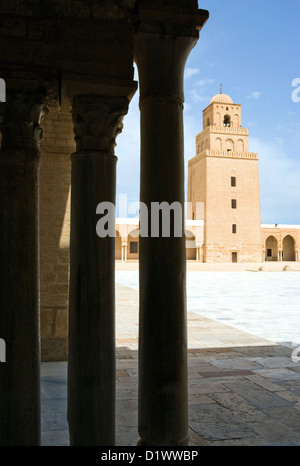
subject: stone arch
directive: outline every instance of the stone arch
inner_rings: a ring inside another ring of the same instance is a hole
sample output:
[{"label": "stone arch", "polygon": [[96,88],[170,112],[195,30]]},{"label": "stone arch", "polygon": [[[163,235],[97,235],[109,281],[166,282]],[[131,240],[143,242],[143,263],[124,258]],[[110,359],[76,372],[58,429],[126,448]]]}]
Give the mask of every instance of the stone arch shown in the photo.
[{"label": "stone arch", "polygon": [[128,246],[127,259],[132,260],[138,259],[139,255],[139,232],[137,229],[133,229],[128,235]]},{"label": "stone arch", "polygon": [[244,152],[244,141],[241,139],[240,138],[237,142],[237,146],[236,148],[237,152]]},{"label": "stone arch", "polygon": [[229,114],[225,114],[224,117],[223,122],[223,126],[230,127],[232,126],[231,117]]},{"label": "stone arch", "polygon": [[266,242],[266,261],[278,261],[278,242],[277,238],[272,235],[271,235],[267,237]]},{"label": "stone arch", "polygon": [[197,256],[196,251],[196,244],[195,237],[194,233],[188,230],[185,231],[186,241],[186,259],[189,260],[196,260]]},{"label": "stone arch", "polygon": [[239,115],[237,114],[235,114],[234,117],[234,127],[238,128],[240,125],[239,119]]},{"label": "stone arch", "polygon": [[121,260],[122,258],[122,239],[120,234],[118,230],[116,230],[115,243],[115,259],[117,260]]},{"label": "stone arch", "polygon": [[221,120],[220,114],[218,111],[216,114],[216,122],[217,126],[220,126]]},{"label": "stone arch", "polygon": [[225,145],[226,145],[225,149],[228,151],[233,151],[234,149],[234,143],[232,139],[227,139]]},{"label": "stone arch", "polygon": [[221,151],[222,151],[222,142],[221,138],[216,138],[215,143],[216,150]]},{"label": "stone arch", "polygon": [[282,260],[285,261],[295,261],[295,239],[289,234],[284,237],[283,241]]}]

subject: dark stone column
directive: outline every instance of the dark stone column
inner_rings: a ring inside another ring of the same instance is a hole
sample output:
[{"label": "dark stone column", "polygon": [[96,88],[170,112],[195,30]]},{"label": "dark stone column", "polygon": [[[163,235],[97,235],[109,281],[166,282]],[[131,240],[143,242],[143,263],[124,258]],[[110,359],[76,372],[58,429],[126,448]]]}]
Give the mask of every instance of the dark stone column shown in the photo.
[{"label": "dark stone column", "polygon": [[[135,40],[135,55],[139,72],[141,123],[141,190],[140,199],[148,208],[149,237],[140,237],[139,259],[140,281],[139,381],[139,423],[140,445],[151,446],[171,446],[188,445],[187,343],[186,302],[186,267],[184,221],[184,196],[183,79],[185,63],[189,53],[196,43],[198,36],[198,31],[190,26],[196,18],[189,15],[180,15],[180,11],[165,8],[161,13],[164,17],[162,26],[159,11],[148,10],[146,4],[140,12],[140,21]],[[175,210],[170,230],[170,237],[165,237],[161,225],[157,237],[151,237],[151,231],[155,226],[150,214],[154,202],[174,204]],[[185,17],[189,17],[189,26],[175,25],[179,18],[185,22]],[[142,231],[145,218],[140,218]],[[147,23],[148,14],[152,22]]]},{"label": "dark stone column", "polygon": [[97,204],[105,202],[115,206],[116,176],[116,158],[114,154],[115,140],[122,127],[121,122],[128,109],[128,99],[120,97],[104,97],[97,95],[80,95],[73,99],[73,117],[77,150],[72,156],[71,195],[70,279],[69,328],[68,397],[68,417],[71,445],[96,446],[113,446],[115,441],[115,289],[114,285],[115,251],[114,225],[110,224],[112,231],[105,237],[99,237],[96,232],[96,224],[100,217],[96,214]]},{"label": "dark stone column", "polygon": [[0,364],[0,446],[32,446],[40,444],[40,354],[39,331],[39,252],[38,229],[38,176],[40,159],[39,144],[42,133],[39,124],[42,115],[45,110],[43,94],[37,93],[8,92],[6,103],[0,104],[2,118],[1,129],[3,138],[0,156],[0,210],[1,214],[0,233],[0,336],[6,343],[6,362]]}]

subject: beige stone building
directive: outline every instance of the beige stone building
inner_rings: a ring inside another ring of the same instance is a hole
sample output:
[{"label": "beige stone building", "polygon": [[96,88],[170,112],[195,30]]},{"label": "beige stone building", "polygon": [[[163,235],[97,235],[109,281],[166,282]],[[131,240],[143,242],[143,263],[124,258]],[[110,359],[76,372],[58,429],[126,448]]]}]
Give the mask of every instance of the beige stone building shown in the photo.
[{"label": "beige stone building", "polygon": [[[229,96],[221,93],[213,97],[209,105],[203,112],[203,130],[196,136],[196,156],[189,160],[188,169],[188,200],[191,204],[191,219],[204,220],[204,235],[202,249],[199,259],[205,262],[259,262],[272,260],[285,261],[293,261],[298,260],[298,253],[300,233],[299,226],[287,226],[261,225],[260,206],[258,154],[249,152],[248,135],[248,130],[242,126],[241,105],[235,104]],[[204,209],[197,209],[197,203],[204,204]]]},{"label": "beige stone building", "polygon": [[[229,96],[221,93],[212,98],[211,102],[203,112],[203,129],[196,137],[196,155],[188,162],[188,202],[186,227],[186,259],[210,263],[283,261],[298,261],[298,253],[300,234],[300,225],[262,225],[260,213],[259,170],[258,154],[249,152],[248,129],[242,127],[241,104],[234,104]],[[117,220],[116,229],[116,260],[137,260],[139,244],[138,220],[122,218]]]}]

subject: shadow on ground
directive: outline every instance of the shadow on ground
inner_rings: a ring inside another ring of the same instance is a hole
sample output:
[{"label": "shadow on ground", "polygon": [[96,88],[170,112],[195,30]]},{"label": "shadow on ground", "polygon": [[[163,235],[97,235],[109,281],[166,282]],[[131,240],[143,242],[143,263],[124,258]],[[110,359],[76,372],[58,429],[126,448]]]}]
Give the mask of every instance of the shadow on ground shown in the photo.
[{"label": "shadow on ground", "polygon": [[[300,445],[300,363],[294,362],[291,357],[292,349],[278,345],[267,345],[265,346],[252,346],[190,349],[188,354],[189,376],[189,407],[190,445],[211,446],[223,446]],[[69,445],[68,426],[66,417],[67,401],[67,362],[50,362],[42,364],[42,445],[58,446]],[[116,441],[117,446],[135,446],[138,440],[137,423],[138,374],[137,351],[120,346],[117,350],[117,360]]]}]

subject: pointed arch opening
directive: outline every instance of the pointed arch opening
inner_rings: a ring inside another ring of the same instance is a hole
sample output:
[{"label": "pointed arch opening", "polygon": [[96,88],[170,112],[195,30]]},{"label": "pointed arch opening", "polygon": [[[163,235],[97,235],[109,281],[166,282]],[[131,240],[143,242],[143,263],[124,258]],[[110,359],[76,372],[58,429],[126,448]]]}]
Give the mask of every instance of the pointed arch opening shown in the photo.
[{"label": "pointed arch opening", "polygon": [[227,127],[231,127],[232,125],[231,116],[227,114],[224,116],[223,125],[223,126]]},{"label": "pointed arch opening", "polygon": [[278,261],[278,240],[272,235],[270,235],[266,240],[266,261]]},{"label": "pointed arch opening", "polygon": [[295,261],[295,242],[294,238],[290,235],[287,235],[283,240],[283,246],[282,257],[283,261]]}]

